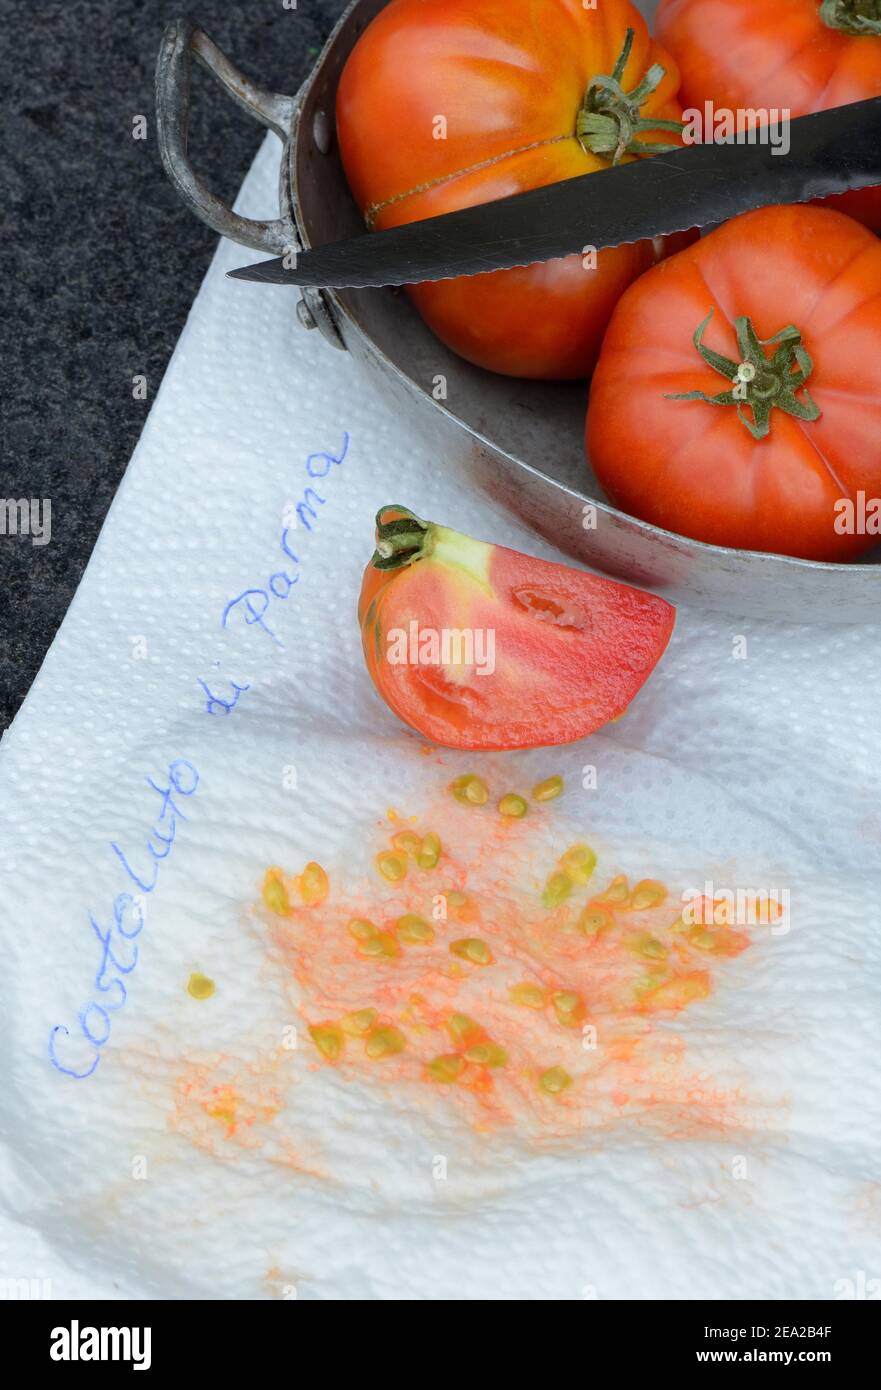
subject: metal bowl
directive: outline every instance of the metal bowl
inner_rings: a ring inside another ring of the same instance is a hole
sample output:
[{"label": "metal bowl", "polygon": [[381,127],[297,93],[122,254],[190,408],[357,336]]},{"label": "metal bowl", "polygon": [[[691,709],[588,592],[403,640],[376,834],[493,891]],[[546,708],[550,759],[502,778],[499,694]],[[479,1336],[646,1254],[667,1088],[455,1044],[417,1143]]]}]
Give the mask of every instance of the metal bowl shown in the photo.
[{"label": "metal bowl", "polygon": [[[318,329],[334,346],[348,350],[372,373],[378,389],[445,460],[567,553],[606,573],[653,589],[673,601],[684,600],[742,615],[815,623],[877,621],[881,615],[881,553],[859,564],[828,564],[707,545],[660,529],[611,507],[586,463],[582,447],[587,384],[535,382],[499,376],[470,365],[441,345],[399,290],[305,291],[296,307],[303,326]],[[364,233],[364,223],[349,191],[334,142],[335,95],[340,73],[359,35],[389,0],[355,0],[341,17],[306,83],[294,98],[265,91],[242,75],[199,27],[184,18],[171,23],[164,35],[157,65],[156,98],[159,144],[167,175],[191,210],[213,229],[243,245],[278,255],[293,247],[306,248]],[[191,58],[207,69],[242,107],[282,139],[278,219],[264,222],[242,218],[213,195],[196,174],[186,154]],[[433,394],[438,376],[446,378],[446,398],[438,401]]]}]

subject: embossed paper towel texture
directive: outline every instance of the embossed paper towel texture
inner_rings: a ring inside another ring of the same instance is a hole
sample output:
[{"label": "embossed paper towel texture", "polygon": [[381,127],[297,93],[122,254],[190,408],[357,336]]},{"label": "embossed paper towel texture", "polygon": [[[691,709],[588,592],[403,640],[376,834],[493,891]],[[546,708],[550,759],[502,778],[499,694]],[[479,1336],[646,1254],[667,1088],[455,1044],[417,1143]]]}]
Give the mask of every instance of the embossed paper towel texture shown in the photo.
[{"label": "embossed paper towel texture", "polygon": [[[362,667],[354,607],[378,505],[394,500],[475,534],[552,556],[553,551],[450,477],[427,441],[412,441],[351,360],[297,326],[293,295],[226,280],[244,253],[223,243],[199,295],[84,580],[41,673],[2,749],[4,1095],[1,1276],[51,1280],[54,1296],[591,1298],[841,1296],[881,1274],[877,1020],[881,988],[877,888],[881,856],[877,633],[770,627],[682,610],[669,655],[625,719],[581,746],[481,762],[494,787],[524,788],[548,772],[563,772],[569,789],[545,823],[549,858],[574,840],[590,839],[615,871],[663,878],[672,887],[705,882],[791,888],[791,931],[756,934],[747,951],[715,972],[711,995],[657,1025],[656,1046],[687,1051],[688,1090],[657,1105],[613,1097],[601,1118],[559,1136],[527,1118],[481,1129],[440,1094],[373,1069],[319,1066],[299,1014],[299,987],[257,902],[264,866],[318,860],[355,890],[370,882],[385,808],[420,816],[470,757],[427,758],[378,701]],[[252,216],[272,206],[278,147],[267,140],[238,204]],[[146,904],[144,927],[123,907],[127,938],[106,936],[124,893]],[[185,990],[194,970],[214,979],[216,994],[197,1002]],[[295,526],[283,535],[309,485],[324,499]],[[728,1099],[719,1124],[695,1124],[716,1096]],[[468,826],[451,823],[467,854]],[[281,1040],[299,1026],[293,1052]]]}]

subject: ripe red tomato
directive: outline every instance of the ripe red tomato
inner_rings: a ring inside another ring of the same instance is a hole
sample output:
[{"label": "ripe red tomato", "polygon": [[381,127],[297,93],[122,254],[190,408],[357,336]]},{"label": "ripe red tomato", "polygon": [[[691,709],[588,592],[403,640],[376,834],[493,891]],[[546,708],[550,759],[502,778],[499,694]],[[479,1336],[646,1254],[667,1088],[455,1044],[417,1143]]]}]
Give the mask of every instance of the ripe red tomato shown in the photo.
[{"label": "ripe red tomato", "polygon": [[[681,99],[684,107],[702,109],[709,100],[716,109],[741,110],[789,109],[793,118],[881,95],[881,6],[874,0],[754,0],[661,0],[657,21],[658,35],[675,57],[682,72]],[[855,191],[827,200],[828,204],[881,231],[881,188]]]},{"label": "ripe red tomato", "polygon": [[[603,0],[595,10],[573,0],[391,0],[360,37],[341,77],[337,102],[337,127],[343,163],[354,195],[372,229],[382,229],[455,210],[608,167],[614,159],[638,157],[621,149],[662,148],[680,142],[680,133],[657,122],[679,122],[677,66],[649,37],[644,20],[627,0]],[[511,375],[539,378],[577,378],[590,374],[610,312],[624,288],[658,258],[651,241],[601,251],[592,270],[578,254],[539,265],[409,287],[412,301],[437,335],[459,354],[483,367]],[[623,99],[641,84],[650,75],[638,98],[646,128],[635,129],[636,148],[627,143],[628,102]],[[593,79],[612,76],[630,30],[635,34],[618,84],[593,88]],[[601,119],[576,129],[586,102]]]},{"label": "ripe red tomato", "polygon": [[847,519],[849,504],[881,497],[881,242],[862,225],[832,210],[808,205],[765,208],[736,218],[644,276],[626,292],[613,315],[592,384],[587,422],[587,449],[596,475],[612,500],[625,511],[674,532],[719,545],[832,561],[851,560],[879,542]]},{"label": "ripe red tomato", "polygon": [[403,721],[434,742],[446,747],[491,750],[546,746],[576,741],[622,713],[648,678],[667,646],[675,620],[675,608],[654,595],[560,564],[544,561],[423,521],[401,507],[385,507],[377,514],[377,548],[365,572],[358,613],[367,668],[381,697]]}]

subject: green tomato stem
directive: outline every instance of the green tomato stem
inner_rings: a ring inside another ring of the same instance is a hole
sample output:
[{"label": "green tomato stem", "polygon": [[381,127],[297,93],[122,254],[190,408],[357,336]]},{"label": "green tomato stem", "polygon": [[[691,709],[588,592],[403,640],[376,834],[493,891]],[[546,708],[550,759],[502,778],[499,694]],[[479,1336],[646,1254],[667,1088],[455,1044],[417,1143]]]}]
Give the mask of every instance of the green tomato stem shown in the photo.
[{"label": "green tomato stem", "polygon": [[[750,318],[746,316],[736,319],[735,327],[741,360],[736,362],[708,348],[703,342],[704,333],[713,315],[712,309],[693,334],[694,345],[706,363],[731,383],[733,389],[714,395],[701,391],[665,395],[668,400],[697,401],[718,405],[736,406],[738,418],[756,440],[765,439],[770,432],[770,413],[775,407],[798,419],[813,422],[822,413],[805,387],[801,399],[794,394],[803,388],[813,369],[813,361],[803,345],[801,332],[791,324],[766,341],[757,337]],[[772,357],[768,357],[764,348],[778,344]],[[752,420],[745,412],[745,406],[752,407]]]},{"label": "green tomato stem", "polygon": [[391,570],[404,567],[423,555],[430,528],[429,524],[402,506],[390,505],[380,509],[376,516],[376,529],[377,545],[371,562],[377,570]]},{"label": "green tomato stem", "polygon": [[881,36],[881,0],[820,0],[820,18],[829,27],[851,35],[860,36]]},{"label": "green tomato stem", "polygon": [[665,130],[680,133],[684,128],[682,122],[642,117],[641,106],[657,88],[665,75],[665,69],[659,63],[650,66],[636,87],[627,93],[621,84],[633,45],[635,30],[629,28],[620,54],[611,75],[598,75],[591,80],[576,119],[576,135],[585,151],[608,159],[617,165],[626,153],[641,155],[673,152],[680,145],[646,142],[637,138],[648,131]]}]

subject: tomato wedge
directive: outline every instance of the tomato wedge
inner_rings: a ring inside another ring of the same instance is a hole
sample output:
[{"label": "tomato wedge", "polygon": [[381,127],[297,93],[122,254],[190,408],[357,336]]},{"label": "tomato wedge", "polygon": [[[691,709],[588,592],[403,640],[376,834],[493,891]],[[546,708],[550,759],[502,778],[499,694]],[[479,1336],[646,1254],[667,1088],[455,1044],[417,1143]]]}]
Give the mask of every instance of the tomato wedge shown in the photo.
[{"label": "tomato wedge", "polygon": [[434,743],[459,749],[494,750],[549,746],[579,740],[621,714],[644,684],[669,643],[676,610],[664,600],[641,590],[475,539],[421,519],[403,507],[389,505],[377,514],[377,548],[364,574],[358,613],[367,668],[380,695],[397,716]]}]

